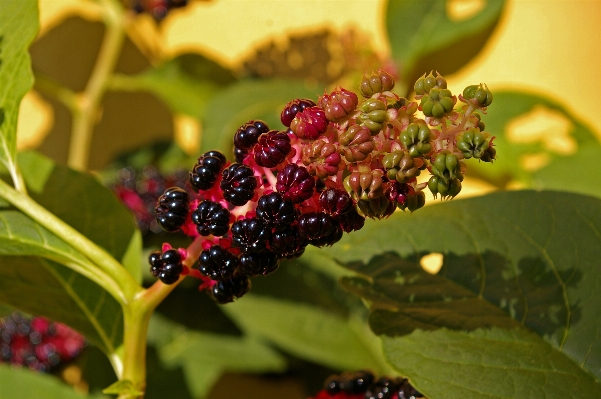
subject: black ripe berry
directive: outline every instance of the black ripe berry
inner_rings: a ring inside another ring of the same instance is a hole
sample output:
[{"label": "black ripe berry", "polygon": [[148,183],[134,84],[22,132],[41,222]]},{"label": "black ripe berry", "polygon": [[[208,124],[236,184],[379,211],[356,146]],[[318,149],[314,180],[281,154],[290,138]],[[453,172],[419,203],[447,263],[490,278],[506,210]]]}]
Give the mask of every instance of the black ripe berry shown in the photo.
[{"label": "black ripe berry", "polygon": [[238,129],[234,135],[234,146],[243,150],[248,150],[254,146],[258,141],[260,135],[269,131],[270,130],[268,126],[264,121],[260,120],[251,120],[243,125]]},{"label": "black ripe berry", "polygon": [[257,185],[257,180],[252,169],[248,166],[237,163],[235,163],[223,170],[222,177],[221,186],[225,200],[236,206],[243,206],[254,196]]},{"label": "black ripe berry", "polygon": [[323,212],[312,212],[301,215],[298,224],[299,233],[304,237],[310,240],[317,240],[327,236],[335,230],[336,224],[332,217]]},{"label": "black ripe berry", "polygon": [[291,151],[290,137],[284,132],[280,132],[276,130],[272,130],[262,134],[253,148],[255,162],[260,166],[268,168],[272,168],[283,162]]},{"label": "black ripe berry", "polygon": [[316,106],[315,102],[309,99],[296,99],[287,103],[283,110],[281,114],[281,121],[284,126],[289,127],[292,121],[295,117],[298,112],[302,112],[306,108]]},{"label": "black ripe berry", "polygon": [[239,265],[239,261],[238,257],[219,245],[214,245],[207,249],[202,251],[199,257],[199,272],[203,275],[213,280],[224,280],[228,279],[232,276]]},{"label": "black ripe berry", "polygon": [[178,280],[181,273],[183,271],[182,258],[181,254],[176,249],[169,249],[164,252],[156,251],[151,252],[148,259],[150,266],[150,271],[154,276],[159,278],[164,284],[173,284]]},{"label": "black ripe berry", "polygon": [[257,218],[262,220],[271,227],[276,228],[282,228],[290,225],[297,220],[297,212],[293,202],[285,201],[280,193],[274,192],[263,196],[259,199],[256,210]]},{"label": "black ripe berry", "polygon": [[262,251],[266,248],[266,244],[271,237],[271,230],[268,225],[258,218],[249,218],[237,221],[233,224],[231,229],[233,242],[245,252],[258,252]]},{"label": "black ripe berry", "polygon": [[190,184],[196,191],[203,190],[208,190],[212,188],[216,181],[220,172],[226,163],[226,158],[220,151],[209,151],[201,156],[190,174]]},{"label": "black ripe berry", "polygon": [[188,213],[189,199],[188,193],[183,189],[176,187],[171,187],[164,192],[164,194],[159,197],[158,203],[155,209],[156,218],[157,222],[162,229],[169,232],[175,232],[184,224]]},{"label": "black ripe berry", "polygon": [[270,251],[263,252],[253,252],[243,253],[240,257],[240,270],[246,274],[252,277],[260,275],[267,275],[277,270],[279,264],[279,260],[276,254]]},{"label": "black ripe berry", "polygon": [[333,188],[329,188],[320,193],[319,199],[319,203],[321,210],[331,216],[335,217],[339,215],[344,214],[350,211],[355,207],[349,194],[345,191]]},{"label": "black ripe berry", "polygon": [[303,254],[304,251],[309,242],[306,238],[300,235],[297,226],[292,226],[282,230],[274,232],[270,241],[270,247],[272,251],[276,253],[278,257],[292,259],[298,257]]},{"label": "black ripe berry", "polygon": [[206,200],[201,202],[191,216],[193,223],[197,225],[197,230],[200,235],[205,236],[211,235],[218,236],[222,236],[229,231],[230,212],[220,204],[209,200]]},{"label": "black ripe berry", "polygon": [[241,297],[249,291],[251,284],[249,277],[243,273],[237,272],[227,279],[218,282],[211,288],[210,295],[214,301],[220,304],[224,304],[229,302],[233,302],[233,300]]}]

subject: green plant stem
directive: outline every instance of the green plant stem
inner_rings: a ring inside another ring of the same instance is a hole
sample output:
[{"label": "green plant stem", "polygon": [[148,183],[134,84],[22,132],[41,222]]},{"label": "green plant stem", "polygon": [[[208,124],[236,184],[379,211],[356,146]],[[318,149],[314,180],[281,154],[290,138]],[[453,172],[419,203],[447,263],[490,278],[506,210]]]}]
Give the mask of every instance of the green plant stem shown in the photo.
[{"label": "green plant stem", "polygon": [[[8,184],[0,179],[0,197],[5,199],[16,208],[72,246],[98,267],[91,267],[87,276],[100,285],[106,288],[113,297],[123,305],[131,301],[142,289],[124,267],[105,251],[62,220],[50,212],[27,195],[14,189]],[[85,264],[80,267],[86,268]]]},{"label": "green plant stem", "polygon": [[122,6],[112,0],[102,0],[106,30],[97,61],[87,85],[78,102],[77,111],[73,113],[73,125],[69,149],[68,164],[71,168],[78,170],[87,170],[93,128],[99,115],[99,107],[107,87],[108,78],[115,68],[125,37],[124,23]]}]

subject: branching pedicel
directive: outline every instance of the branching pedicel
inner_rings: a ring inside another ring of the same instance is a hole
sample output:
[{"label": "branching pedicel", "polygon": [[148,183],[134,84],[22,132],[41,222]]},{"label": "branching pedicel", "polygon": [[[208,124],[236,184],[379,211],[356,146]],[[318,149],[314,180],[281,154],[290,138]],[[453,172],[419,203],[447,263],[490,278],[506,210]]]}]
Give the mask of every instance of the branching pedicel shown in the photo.
[{"label": "branching pedicel", "polygon": [[[436,197],[453,198],[459,193],[466,169],[463,159],[476,158],[489,163],[495,159],[494,138],[486,131],[478,111],[485,113],[493,98],[486,85],[469,85],[459,97],[462,106],[456,108],[458,98],[449,91],[443,76],[424,75],[415,84],[415,102],[393,94],[394,80],[390,74],[381,70],[361,79],[361,94],[365,98],[360,104],[357,94],[341,88],[321,96],[317,103],[307,99],[297,99],[288,103],[281,114],[281,122],[288,130],[271,130],[264,121],[250,120],[233,134],[235,163],[230,163],[220,151],[210,151],[199,158],[190,175],[189,183],[198,194],[192,200],[184,189],[175,187],[165,190],[156,208],[157,223],[167,232],[181,230],[195,239],[187,250],[176,251],[166,244],[161,255],[157,250],[150,255],[151,272],[167,284],[174,283],[181,272],[202,279],[201,289],[206,289],[217,303],[226,303],[242,296],[250,289],[250,277],[272,273],[279,267],[279,259],[299,257],[309,244],[319,247],[330,246],[340,240],[342,235],[363,228],[365,217],[377,219],[389,217],[397,208],[413,212],[425,204],[423,189],[427,186]],[[417,177],[426,170],[432,175],[427,182],[418,183]],[[416,114],[418,110],[424,114],[423,119]],[[200,266],[193,270],[197,258]]]}]

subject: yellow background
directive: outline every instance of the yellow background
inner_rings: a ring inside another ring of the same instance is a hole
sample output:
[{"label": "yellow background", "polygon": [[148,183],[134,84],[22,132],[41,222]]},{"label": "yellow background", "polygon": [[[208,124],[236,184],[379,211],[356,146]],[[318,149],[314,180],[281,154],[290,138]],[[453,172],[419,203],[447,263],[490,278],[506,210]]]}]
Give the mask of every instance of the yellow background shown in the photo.
[{"label": "yellow background", "polygon": [[[599,73],[601,62],[601,0],[509,0],[499,25],[482,53],[473,61],[457,73],[447,77],[451,91],[459,92],[468,84],[486,82],[493,91],[499,88],[522,88],[548,95],[564,104],[579,117],[587,121],[601,138],[600,130],[596,125],[596,116],[601,108],[601,80]],[[164,25],[157,40],[162,46],[163,55],[168,56],[195,49],[208,53],[227,65],[234,66],[243,57],[248,55],[252,46],[262,44],[275,37],[328,26],[342,28],[352,25],[359,28],[371,37],[375,48],[384,55],[389,53],[383,22],[385,2],[381,0],[338,1],[334,0],[231,0],[198,1],[191,0],[188,7],[173,12]],[[23,104],[19,133],[22,146],[31,145],[32,137],[40,136],[51,119],[50,110],[32,95]],[[88,0],[40,0],[41,35],[65,17],[76,13],[93,18]],[[465,18],[484,4],[484,0],[451,0],[446,7],[454,17]]]}]

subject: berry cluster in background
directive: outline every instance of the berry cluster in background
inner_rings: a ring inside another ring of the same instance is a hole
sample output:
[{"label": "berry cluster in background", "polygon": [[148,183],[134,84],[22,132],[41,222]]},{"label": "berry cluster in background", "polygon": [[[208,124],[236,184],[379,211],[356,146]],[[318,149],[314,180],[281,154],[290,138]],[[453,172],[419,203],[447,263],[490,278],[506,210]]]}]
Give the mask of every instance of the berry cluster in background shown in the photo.
[{"label": "berry cluster in background", "polygon": [[[307,245],[320,247],[334,245],[346,233],[362,229],[365,218],[380,219],[388,217],[397,209],[415,211],[424,206],[426,186],[435,197],[452,198],[459,194],[466,169],[464,159],[475,158],[490,163],[496,156],[492,136],[486,132],[480,116],[492,102],[492,94],[484,84],[468,86],[459,97],[453,95],[440,75],[424,75],[415,84],[415,101],[400,97],[393,92],[394,78],[382,69],[363,78],[360,89],[363,100],[356,94],[343,88],[324,94],[315,102],[309,99],[296,99],[289,102],[280,113],[284,129],[274,130],[261,120],[249,120],[233,134],[233,155],[236,162],[230,162],[220,151],[209,151],[201,156],[190,172],[188,184],[194,191],[192,195],[183,188],[173,187],[166,190],[156,205],[156,221],[161,228],[170,232],[182,231],[195,239],[187,252],[180,250],[182,267],[170,266],[167,278],[159,261],[166,253],[153,253],[149,259],[153,274],[169,285],[177,280],[180,272],[202,278],[201,289],[206,289],[218,303],[226,303],[242,296],[251,288],[250,278],[271,273],[278,269],[280,259],[300,257]],[[430,179],[419,182],[417,177],[427,171]],[[198,258],[198,268],[192,268]]]},{"label": "berry cluster in background", "polygon": [[16,366],[26,367],[41,372],[47,372],[52,370],[77,356],[86,344],[85,338],[81,335],[63,324],[50,321],[41,317],[29,318],[18,312],[14,312],[10,315],[0,319],[0,361]]},{"label": "berry cluster in background", "polygon": [[359,371],[352,373],[345,373],[341,375],[334,375],[327,379],[322,390],[312,399],[412,399],[421,398],[424,396],[414,389],[407,379],[399,378],[377,377],[369,371]]},{"label": "berry cluster in background", "polygon": [[131,9],[138,14],[145,13],[149,14],[157,21],[163,20],[172,9],[179,8],[186,6],[189,0],[127,0]]}]

